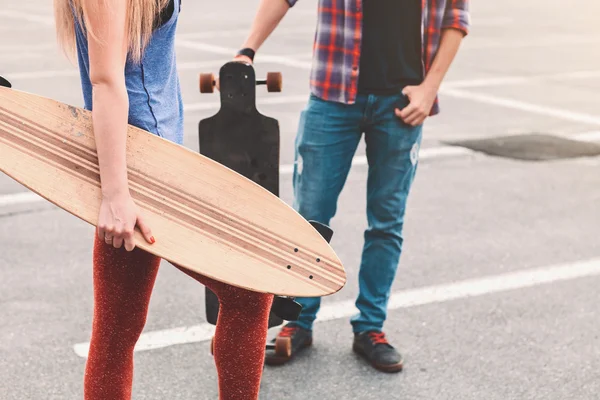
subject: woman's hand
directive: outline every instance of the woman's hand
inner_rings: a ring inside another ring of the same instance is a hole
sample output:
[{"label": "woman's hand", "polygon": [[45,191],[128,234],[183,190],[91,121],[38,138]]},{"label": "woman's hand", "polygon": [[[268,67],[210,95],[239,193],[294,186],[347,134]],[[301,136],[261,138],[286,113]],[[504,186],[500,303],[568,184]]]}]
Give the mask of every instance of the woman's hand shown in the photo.
[{"label": "woman's hand", "polygon": [[148,243],[153,244],[155,240],[148,225],[146,223],[139,208],[135,204],[131,196],[128,192],[122,193],[110,196],[103,196],[100,208],[97,233],[98,232],[99,239],[116,248],[121,248],[123,245],[127,251],[131,251],[135,248],[134,235],[134,228],[137,226]]},{"label": "woman's hand", "polygon": [[92,119],[99,165],[102,197],[97,226],[97,232],[99,239],[116,248],[124,247],[128,251],[135,249],[134,230],[137,225],[148,243],[155,243],[150,230],[144,221],[140,211],[131,198],[128,188],[126,142],[128,125],[129,101],[124,72],[128,55],[129,43],[127,18],[129,14],[127,1],[115,0],[81,0],[86,9],[95,11],[87,15],[86,24],[93,34],[88,34],[89,58],[90,67],[89,72],[92,89],[93,102]]}]

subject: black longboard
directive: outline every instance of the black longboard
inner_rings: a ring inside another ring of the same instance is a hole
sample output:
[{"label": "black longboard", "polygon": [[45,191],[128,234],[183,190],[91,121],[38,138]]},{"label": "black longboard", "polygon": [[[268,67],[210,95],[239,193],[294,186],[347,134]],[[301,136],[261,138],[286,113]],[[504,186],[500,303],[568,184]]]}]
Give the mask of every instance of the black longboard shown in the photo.
[{"label": "black longboard", "polygon": [[[281,74],[269,73],[265,81],[257,81],[253,67],[247,63],[229,62],[219,70],[219,85],[221,108],[214,116],[201,120],[199,124],[199,141],[200,153],[228,167],[262,186],[279,197],[279,162],[280,142],[279,125],[277,120],[262,115],[256,108],[256,84],[266,84],[269,91],[281,91]],[[216,325],[219,308],[218,298],[210,289],[206,288],[206,315],[209,323]],[[211,74],[202,74],[200,78],[200,92],[211,93],[216,83],[215,77]],[[271,312],[269,323],[269,327],[280,325],[284,320]]]},{"label": "black longboard", "polygon": [[1,76],[0,77],[0,87],[4,87],[11,88],[12,86],[10,82]]},{"label": "black longboard", "polygon": [[[199,143],[200,153],[226,166],[267,189],[275,195],[279,197],[280,134],[278,121],[260,114],[256,107],[256,85],[265,84],[269,92],[280,92],[282,82],[280,73],[268,73],[266,80],[257,80],[254,69],[250,64],[238,62],[229,62],[220,69],[219,82],[221,108],[214,116],[201,120],[199,124]],[[291,298],[275,296],[269,318],[269,328],[280,325],[286,320],[297,320],[302,307]],[[219,309],[218,297],[207,287],[205,299],[207,321],[214,326],[217,322]],[[213,93],[216,80],[213,74],[200,74],[200,92],[205,93]],[[329,243],[333,234],[332,230],[327,226],[314,221],[308,221]]]}]

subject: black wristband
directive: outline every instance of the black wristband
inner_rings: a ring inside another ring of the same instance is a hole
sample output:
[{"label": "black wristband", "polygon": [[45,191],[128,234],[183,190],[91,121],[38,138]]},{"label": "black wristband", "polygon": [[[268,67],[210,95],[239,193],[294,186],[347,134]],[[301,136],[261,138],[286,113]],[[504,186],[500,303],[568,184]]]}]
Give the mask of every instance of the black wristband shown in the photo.
[{"label": "black wristband", "polygon": [[240,50],[239,50],[237,54],[239,56],[245,56],[249,58],[253,61],[254,61],[255,52],[253,49],[249,48],[244,48]]}]

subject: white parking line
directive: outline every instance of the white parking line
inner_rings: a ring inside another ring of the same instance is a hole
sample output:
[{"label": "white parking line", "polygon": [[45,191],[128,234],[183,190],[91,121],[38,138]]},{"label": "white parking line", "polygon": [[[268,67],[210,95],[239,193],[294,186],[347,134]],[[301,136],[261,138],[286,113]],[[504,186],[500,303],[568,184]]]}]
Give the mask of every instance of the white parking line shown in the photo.
[{"label": "white parking line", "polygon": [[[592,125],[600,125],[600,117],[551,107],[544,106],[513,99],[457,89],[454,87],[471,87],[468,81],[458,81],[454,83],[452,81],[440,88],[439,94],[471,101],[514,109],[520,111],[532,113],[575,122],[584,123]],[[257,105],[270,105],[285,104],[304,103],[308,100],[306,96],[273,96],[275,97],[257,98]],[[210,110],[219,108],[219,102],[189,103],[183,108],[187,112]],[[518,77],[511,78],[516,81],[522,78]],[[499,80],[508,79],[510,78],[497,78]],[[481,84],[483,80],[478,80]]]},{"label": "white parking line", "polygon": [[594,131],[590,132],[586,132],[570,136],[573,139],[583,141],[593,142],[600,141],[600,131]]},{"label": "white parking line", "polygon": [[[187,40],[210,39],[217,39],[227,37],[245,37],[250,31],[246,28],[243,29],[218,30],[212,31],[208,31],[184,33],[178,33],[177,38]],[[314,26],[290,26],[288,27],[281,27],[277,29],[276,34],[281,36],[285,35],[314,34],[316,27]]]},{"label": "white parking line", "polygon": [[[452,283],[407,290],[393,293],[389,301],[388,309],[393,310],[469,298],[558,282],[600,275],[600,258],[590,260],[546,267],[466,280]],[[136,346],[134,351],[144,351],[183,344],[203,342],[210,340],[214,333],[214,326],[205,323],[192,326],[149,332],[142,334]],[[356,311],[353,300],[347,300],[323,305],[316,321],[321,322],[347,318],[354,315]],[[78,356],[87,358],[89,343],[79,343],[74,345],[73,349]]]},{"label": "white parking line", "polygon": [[[175,40],[178,47],[202,51],[204,52],[223,55],[232,58],[236,54],[237,50],[233,48],[229,48],[206,43],[188,40],[183,40]],[[308,70],[311,68],[312,64],[310,61],[302,61],[294,58],[283,56],[264,54],[260,54],[256,58],[257,62],[273,63]]]},{"label": "white parking line", "polygon": [[76,69],[65,69],[63,70],[51,70],[35,71],[25,72],[3,73],[2,76],[11,81],[17,80],[36,79],[56,78],[63,77],[78,77],[80,72]]},{"label": "white parking line", "polygon": [[[256,99],[256,103],[258,106],[263,105],[272,105],[295,104],[307,103],[308,99],[308,95],[284,96],[278,95],[270,95],[267,97],[260,97]],[[210,102],[194,103],[184,105],[184,112],[190,112],[212,110],[216,110],[220,108],[220,104],[218,100]]]},{"label": "white parking line", "polygon": [[41,24],[48,26],[54,26],[54,18],[42,15],[38,15],[27,12],[22,12],[3,9],[5,10],[0,10],[0,17],[10,18],[29,22],[33,22]]},{"label": "white parking line", "polygon": [[[58,77],[79,77],[79,70],[72,68],[73,69],[55,70],[32,71],[28,72],[2,73],[2,76],[10,80],[42,79]],[[219,68],[223,63],[223,59],[217,60],[209,60],[197,62],[179,62],[177,66],[179,71],[195,70],[199,70],[203,68]]]},{"label": "white parking line", "polygon": [[[51,43],[27,44],[18,44],[4,45],[0,45],[0,51],[5,52],[31,51],[50,50],[57,49],[57,44],[53,42]],[[4,53],[2,57],[7,57]],[[10,58],[13,56],[7,56]]]},{"label": "white parking line", "polygon": [[[463,156],[475,154],[475,152],[466,148],[449,146],[442,146],[440,147],[426,148],[419,150],[419,160],[421,161],[449,157]],[[352,166],[365,166],[369,164],[366,156],[362,155],[363,156],[355,156],[352,162]],[[284,175],[293,173],[293,163],[288,165],[282,165],[280,168],[280,173]]]},{"label": "white parking line", "polygon": [[23,204],[28,204],[42,202],[46,200],[33,192],[20,192],[18,193],[0,195],[0,208],[5,207]]},{"label": "white parking line", "polygon": [[565,120],[593,125],[600,125],[600,117],[579,113],[557,108],[544,106],[508,98],[456,89],[441,88],[440,93],[444,95],[476,102],[480,103],[493,105],[546,116]]},{"label": "white parking line", "polygon": [[582,71],[565,72],[546,74],[514,76],[500,76],[485,78],[461,80],[448,81],[442,84],[443,89],[469,88],[488,87],[527,84],[557,80],[568,80],[591,79],[600,78],[600,70],[584,70]]},{"label": "white parking line", "polygon": [[[428,160],[438,158],[460,156],[468,155],[474,153],[470,150],[459,147],[444,146],[444,147],[425,148],[420,150],[419,157],[422,160]],[[17,193],[4,195],[0,195],[0,208],[25,204],[32,204],[45,201],[45,199],[32,192],[21,192]],[[280,174],[284,176],[289,175],[293,173],[293,164],[284,164],[280,166]],[[365,156],[357,156],[353,159],[352,166],[362,166],[367,165],[367,160]]]},{"label": "white parking line", "polygon": [[600,37],[596,36],[582,35],[567,35],[562,36],[549,36],[536,38],[533,40],[490,40],[485,38],[479,39],[472,38],[472,40],[465,41],[464,45],[461,50],[475,50],[498,49],[508,49],[512,50],[516,49],[537,48],[549,47],[556,48],[560,46],[585,46],[600,43]]},{"label": "white parking line", "polygon": [[[533,83],[558,80],[575,80],[600,78],[600,70],[583,70],[578,71],[515,76],[494,76],[483,78],[445,81],[442,86],[442,90],[501,86]],[[9,79],[43,79],[57,77],[79,77],[79,71],[74,68],[62,70],[48,70],[10,73],[2,72],[3,76]],[[283,61],[286,65],[303,69],[309,69],[311,55],[302,61],[302,57],[295,58],[265,55],[263,61],[278,63]],[[203,68],[220,68],[225,60],[221,58],[219,59],[196,62],[178,62],[179,71],[196,70]],[[215,54],[228,54],[231,49],[187,41],[179,41],[181,46],[191,46],[199,50],[204,49]],[[48,44],[41,44],[39,49],[49,49],[56,46]],[[6,50],[18,50],[17,46],[11,45]],[[34,50],[26,47],[25,50]],[[193,110],[195,105],[190,105]]]}]

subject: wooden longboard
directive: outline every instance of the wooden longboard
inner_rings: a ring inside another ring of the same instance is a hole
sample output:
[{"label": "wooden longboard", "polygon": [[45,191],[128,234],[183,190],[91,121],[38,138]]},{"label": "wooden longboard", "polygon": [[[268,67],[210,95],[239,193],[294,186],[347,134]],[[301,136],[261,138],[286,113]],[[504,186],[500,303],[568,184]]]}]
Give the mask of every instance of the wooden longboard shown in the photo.
[{"label": "wooden longboard", "polygon": [[[129,126],[127,142],[128,173],[131,193],[138,206],[143,209],[157,243],[149,245],[136,230],[135,237],[137,246],[180,266],[217,280],[254,291],[293,297],[313,297],[330,295],[340,290],[346,282],[345,271],[338,257],[323,237],[296,211],[266,189],[213,160],[133,126]],[[0,170],[51,202],[92,225],[96,225],[100,202],[100,185],[98,164],[90,112],[49,99],[0,86]]]}]

